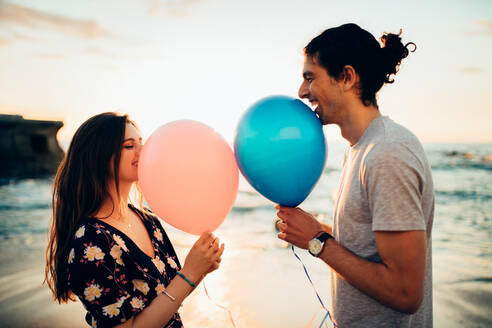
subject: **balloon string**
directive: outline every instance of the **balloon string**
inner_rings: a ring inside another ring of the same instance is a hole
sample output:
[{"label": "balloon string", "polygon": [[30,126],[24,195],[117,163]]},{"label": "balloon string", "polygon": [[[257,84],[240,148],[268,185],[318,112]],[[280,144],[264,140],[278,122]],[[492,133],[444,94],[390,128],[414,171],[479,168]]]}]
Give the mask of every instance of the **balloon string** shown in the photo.
[{"label": "balloon string", "polygon": [[327,309],[317,291],[310,277],[306,267],[303,262],[300,258],[296,253],[293,244],[291,244],[291,248],[294,255],[300,262],[302,265],[305,273],[314,290],[315,293],[322,307],[327,313],[324,318],[319,327],[321,328],[327,317],[329,317],[334,327],[338,327],[336,323],[332,317],[329,310]]},{"label": "balloon string", "polygon": [[[323,322],[324,324],[326,320],[329,316],[331,320],[331,317],[329,311],[327,311],[326,314],[320,324],[319,327],[320,328],[323,326]],[[332,321],[335,327],[337,327],[335,323]]]},{"label": "balloon string", "polygon": [[313,323],[315,320],[315,319],[320,311],[320,310],[324,310],[321,306],[320,309],[314,313],[310,321],[306,326],[306,328],[311,328]]},{"label": "balloon string", "polygon": [[306,328],[311,328],[312,324],[314,321],[317,314],[316,312],[312,317],[310,321],[306,326]]},{"label": "balloon string", "polygon": [[219,304],[210,297],[207,289],[205,283],[205,278],[203,281],[203,285],[205,293],[211,302],[212,302],[218,307],[228,312],[229,316],[231,322],[233,327],[236,328],[235,322],[234,322],[231,311],[227,308],[224,306]]}]

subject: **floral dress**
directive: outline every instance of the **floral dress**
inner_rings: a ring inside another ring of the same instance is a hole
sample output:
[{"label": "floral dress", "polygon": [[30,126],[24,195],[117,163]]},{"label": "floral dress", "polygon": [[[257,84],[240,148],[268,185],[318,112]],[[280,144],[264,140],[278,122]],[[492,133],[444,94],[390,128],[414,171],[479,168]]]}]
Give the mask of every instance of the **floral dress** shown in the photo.
[{"label": "floral dress", "polygon": [[[142,251],[138,247],[128,236],[112,226],[94,218],[83,220],[78,227],[71,243],[68,261],[68,279],[70,288],[79,298],[88,312],[85,319],[92,327],[110,327],[123,323],[149,306],[153,299],[162,293],[181,267],[173,247],[159,220],[153,216],[145,214],[133,206],[129,205],[139,216],[147,229],[155,252],[155,257],[151,258]],[[180,328],[184,326],[177,311],[164,327],[169,328]]]}]

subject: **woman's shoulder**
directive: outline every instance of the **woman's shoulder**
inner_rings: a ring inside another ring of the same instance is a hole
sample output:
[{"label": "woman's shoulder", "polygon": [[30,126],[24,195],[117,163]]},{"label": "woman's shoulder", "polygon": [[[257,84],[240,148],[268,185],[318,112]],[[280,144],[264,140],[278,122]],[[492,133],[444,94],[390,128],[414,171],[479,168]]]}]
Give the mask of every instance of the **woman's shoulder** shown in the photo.
[{"label": "woman's shoulder", "polygon": [[129,251],[123,238],[117,232],[113,231],[102,223],[96,221],[96,219],[88,220],[83,220],[77,227],[69,245],[69,251],[68,262],[73,271],[80,271],[77,275],[94,269],[93,264],[97,267],[103,263],[107,263],[114,262],[123,266],[122,254]]},{"label": "woman's shoulder", "polygon": [[124,244],[123,239],[117,234],[111,231],[109,227],[93,218],[87,218],[80,221],[76,228],[71,240],[71,244],[72,248],[83,247],[87,247],[87,245],[96,245],[101,248],[102,247],[106,248],[113,244],[113,240],[119,244]]},{"label": "woman's shoulder", "polygon": [[130,203],[127,206],[138,213],[143,217],[150,220],[153,220],[157,218],[153,211],[149,208],[144,206],[140,208]]},{"label": "woman's shoulder", "polygon": [[129,207],[133,209],[135,211],[148,223],[154,228],[157,227],[163,230],[160,220],[156,214],[149,208],[147,207],[139,208],[129,203]]}]

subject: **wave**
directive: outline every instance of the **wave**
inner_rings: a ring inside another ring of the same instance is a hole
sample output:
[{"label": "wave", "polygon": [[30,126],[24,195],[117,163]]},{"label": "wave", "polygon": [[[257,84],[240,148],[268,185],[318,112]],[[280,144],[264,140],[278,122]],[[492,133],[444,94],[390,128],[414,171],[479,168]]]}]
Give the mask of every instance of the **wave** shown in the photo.
[{"label": "wave", "polygon": [[271,204],[267,205],[261,205],[241,206],[233,206],[231,211],[237,213],[245,213],[263,209],[267,209],[271,210],[273,209],[273,205],[269,205]]},{"label": "wave", "polygon": [[435,195],[439,197],[449,197],[463,199],[471,199],[483,201],[492,200],[492,195],[489,194],[485,194],[474,191],[457,190],[451,191],[445,191],[435,190]]},{"label": "wave", "polygon": [[338,172],[341,171],[341,167],[327,167],[329,166],[325,167],[323,173],[325,174],[329,174],[334,172]]},{"label": "wave", "polygon": [[39,204],[0,204],[0,210],[27,210],[46,209],[51,209],[51,204],[41,203]]},{"label": "wave", "polygon": [[475,278],[469,279],[464,279],[451,282],[448,284],[454,284],[470,282],[479,282],[488,283],[492,283],[492,278],[490,277],[479,277]]},{"label": "wave", "polygon": [[436,164],[431,166],[432,170],[443,170],[443,171],[447,170],[464,169],[479,170],[483,170],[492,171],[492,164],[490,163],[465,162],[460,162],[458,163],[446,163]]},{"label": "wave", "polygon": [[469,169],[492,170],[492,153],[491,155],[487,149],[464,149],[458,150],[457,149],[445,151],[441,150],[427,153],[432,165],[431,166],[433,170],[450,170],[458,168],[461,169]]},{"label": "wave", "polygon": [[46,235],[47,231],[47,227],[43,228],[29,227],[18,227],[14,228],[10,227],[8,228],[10,229],[0,228],[0,238],[6,239],[16,237],[20,235],[32,236],[37,235]]}]

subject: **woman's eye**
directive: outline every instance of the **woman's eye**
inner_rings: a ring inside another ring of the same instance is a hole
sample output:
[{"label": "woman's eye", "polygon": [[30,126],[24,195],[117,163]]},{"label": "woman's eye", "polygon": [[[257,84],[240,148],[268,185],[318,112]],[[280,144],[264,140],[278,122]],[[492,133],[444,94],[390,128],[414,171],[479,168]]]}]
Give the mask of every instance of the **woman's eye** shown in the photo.
[{"label": "woman's eye", "polygon": [[126,149],[132,149],[133,147],[133,145],[127,145],[123,147]]}]

